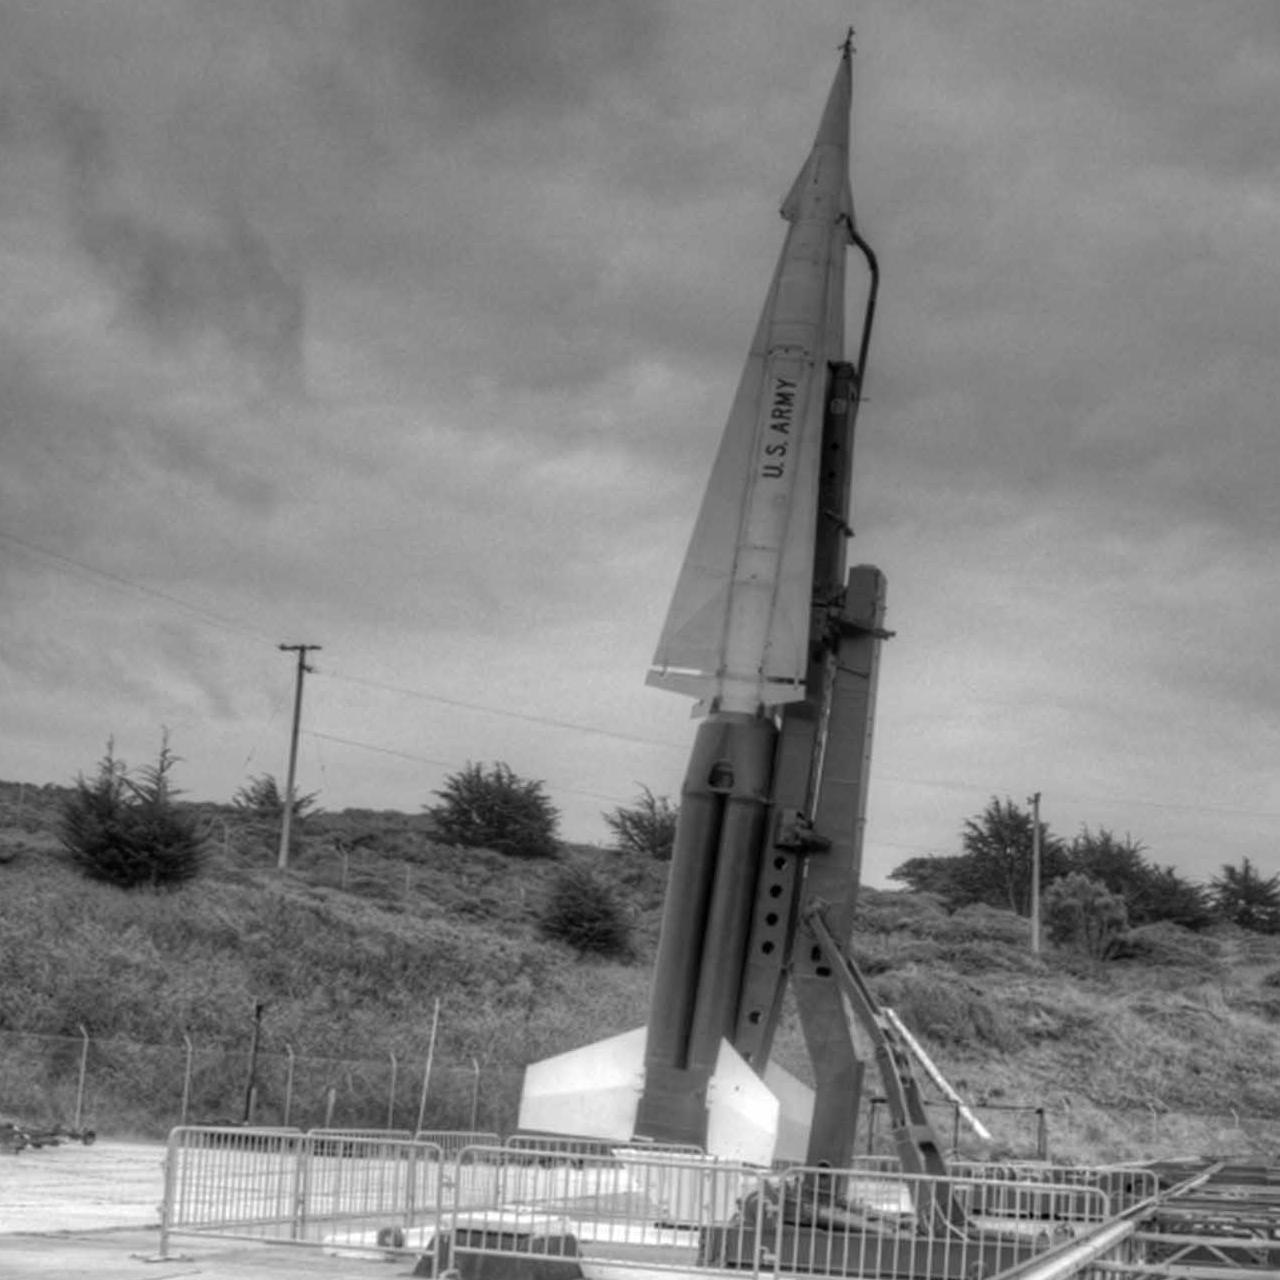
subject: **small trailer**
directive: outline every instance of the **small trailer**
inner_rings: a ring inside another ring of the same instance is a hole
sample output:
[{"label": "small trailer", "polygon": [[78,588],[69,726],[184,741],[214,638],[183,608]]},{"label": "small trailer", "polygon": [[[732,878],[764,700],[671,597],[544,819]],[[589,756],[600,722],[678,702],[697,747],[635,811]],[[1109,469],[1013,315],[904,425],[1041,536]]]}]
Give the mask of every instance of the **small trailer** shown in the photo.
[{"label": "small trailer", "polygon": [[92,1130],[71,1129],[61,1125],[49,1126],[28,1125],[18,1122],[0,1122],[0,1149],[16,1154],[29,1147],[35,1149],[60,1145],[64,1142],[81,1142],[84,1146],[92,1145],[96,1138],[96,1133]]}]

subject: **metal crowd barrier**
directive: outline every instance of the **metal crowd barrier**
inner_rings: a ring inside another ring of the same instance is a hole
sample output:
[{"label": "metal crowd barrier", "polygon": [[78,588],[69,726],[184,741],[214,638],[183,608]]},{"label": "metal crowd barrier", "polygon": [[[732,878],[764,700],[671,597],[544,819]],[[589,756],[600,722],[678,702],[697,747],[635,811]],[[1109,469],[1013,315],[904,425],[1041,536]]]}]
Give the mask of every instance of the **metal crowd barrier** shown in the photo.
[{"label": "metal crowd barrier", "polygon": [[546,1265],[549,1258],[582,1259],[594,1274],[638,1267],[654,1272],[714,1273],[729,1269],[758,1276],[822,1272],[850,1277],[994,1275],[1042,1256],[1112,1219],[1111,1203],[1099,1187],[968,1174],[934,1178],[877,1167],[838,1170],[798,1167],[778,1175],[688,1154],[614,1148],[608,1157],[556,1160],[554,1152],[522,1147],[514,1164],[510,1148],[471,1148],[459,1154],[457,1180],[475,1194],[456,1200],[443,1225],[450,1255],[442,1261],[466,1274],[482,1272],[481,1259],[514,1256]]},{"label": "metal crowd barrier", "polygon": [[413,1135],[414,1141],[431,1143],[440,1147],[445,1156],[450,1158],[466,1147],[476,1145],[500,1145],[500,1135],[495,1132],[485,1131],[420,1130]]},{"label": "metal crowd barrier", "polygon": [[174,1236],[199,1236],[324,1247],[331,1252],[357,1254],[434,1253],[442,1207],[447,1201],[446,1164],[440,1146],[401,1138],[372,1137],[348,1131],[308,1132],[252,1129],[179,1127],[170,1134],[166,1156],[159,1254],[167,1258]]},{"label": "metal crowd barrier", "polygon": [[434,1275],[455,1267],[465,1275],[483,1272],[486,1258],[537,1260],[536,1274],[556,1274],[555,1258],[563,1259],[565,1280],[579,1274],[577,1258],[590,1263],[592,1274],[617,1275],[637,1266],[657,1273],[708,1274],[733,1269],[759,1277],[824,1271],[848,1277],[993,1275],[1054,1256],[1112,1220],[1118,1203],[1133,1203],[1149,1189],[1149,1171],[1030,1168],[1002,1165],[952,1167],[944,1178],[905,1174],[885,1160],[862,1160],[847,1169],[792,1167],[778,1174],[693,1153],[648,1146],[473,1144],[446,1155],[460,1135],[437,1134],[435,1141],[335,1132],[186,1128],[173,1130],[167,1152],[160,1255],[166,1258],[174,1236],[202,1236],[306,1245],[349,1256],[429,1256]]}]

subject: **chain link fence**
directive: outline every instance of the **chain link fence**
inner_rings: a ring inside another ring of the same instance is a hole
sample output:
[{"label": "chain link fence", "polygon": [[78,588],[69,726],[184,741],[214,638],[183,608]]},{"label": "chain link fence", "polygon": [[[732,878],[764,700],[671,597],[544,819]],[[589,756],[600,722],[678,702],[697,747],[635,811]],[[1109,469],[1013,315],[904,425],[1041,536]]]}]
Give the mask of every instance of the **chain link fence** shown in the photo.
[{"label": "chain link fence", "polygon": [[[0,1032],[0,1120],[92,1130],[117,1136],[162,1137],[176,1125],[245,1124],[313,1129],[487,1131],[505,1135],[516,1131],[523,1070],[476,1060],[429,1063],[427,1057],[337,1058],[200,1043],[150,1044],[123,1038]],[[1119,1159],[1141,1155],[1254,1154],[1280,1150],[1280,1118],[1248,1116],[1229,1106],[1216,1115],[1174,1112],[1155,1106],[1140,1110],[1116,1110],[1060,1101],[1045,1107],[990,1103],[971,1107],[991,1133],[995,1150],[1023,1159],[1086,1160],[1091,1155]],[[891,1154],[893,1142],[884,1099],[864,1095],[858,1133],[858,1152]],[[975,1138],[953,1103],[931,1102],[930,1118],[944,1149],[972,1156]]]},{"label": "chain link fence", "polygon": [[459,1063],[428,1062],[387,1056],[379,1059],[340,1058],[240,1049],[185,1040],[177,1045],[148,1044],[122,1038],[0,1032],[0,1115],[39,1125],[71,1125],[119,1135],[160,1137],[179,1124],[245,1124],[315,1128],[484,1130],[507,1132],[515,1127],[522,1072],[516,1068],[487,1065],[476,1059]]}]

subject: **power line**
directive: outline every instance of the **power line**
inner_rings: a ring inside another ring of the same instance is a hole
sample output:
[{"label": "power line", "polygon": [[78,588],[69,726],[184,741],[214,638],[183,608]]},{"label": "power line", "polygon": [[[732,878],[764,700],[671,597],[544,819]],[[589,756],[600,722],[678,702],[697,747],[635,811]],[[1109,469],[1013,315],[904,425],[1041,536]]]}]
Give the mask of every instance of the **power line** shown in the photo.
[{"label": "power line", "polygon": [[32,543],[0,528],[0,538],[21,548],[28,552],[90,575],[118,588],[124,588],[174,605],[219,628],[269,643],[274,643],[263,633],[252,629],[233,619],[155,588]]},{"label": "power line", "polygon": [[[302,730],[304,735],[414,762],[427,764],[447,769],[457,769],[457,762],[440,760],[314,730]],[[617,796],[547,783],[554,790],[560,793],[616,803],[630,803],[630,799]]]},{"label": "power line", "polygon": [[[606,729],[597,726],[477,703],[370,678],[319,669],[315,672],[335,680],[374,688],[460,709],[651,747],[685,750],[689,744]],[[168,603],[218,628],[264,643],[276,644],[274,639],[242,622],[153,587],[36,544],[0,528],[0,539],[64,568],[87,574],[119,589],[125,589]],[[1219,805],[1151,801],[1131,798],[1084,797],[1055,793],[1055,804],[1076,805],[1110,805],[1146,809],[1268,819],[1280,818],[1280,812]],[[915,779],[873,772],[875,782],[985,795],[1001,790],[985,785],[929,779]],[[355,743],[335,737],[335,741],[448,768],[453,766],[451,762],[429,760],[365,743]],[[582,792],[576,793],[619,802],[619,798]],[[307,730],[311,736],[323,736]]]},{"label": "power line", "polygon": [[377,680],[320,669],[317,673],[339,681],[357,684],[414,697],[426,701],[534,724],[558,728],[641,745],[673,749],[686,749],[689,744],[645,737],[582,723],[514,711],[489,705],[473,703],[443,695]]}]

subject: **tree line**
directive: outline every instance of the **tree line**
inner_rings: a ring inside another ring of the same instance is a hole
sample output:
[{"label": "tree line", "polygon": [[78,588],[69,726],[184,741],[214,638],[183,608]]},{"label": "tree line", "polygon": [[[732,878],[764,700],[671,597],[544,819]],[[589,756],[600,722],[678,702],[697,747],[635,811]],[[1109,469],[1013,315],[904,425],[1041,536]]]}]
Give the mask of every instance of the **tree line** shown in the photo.
[{"label": "tree line", "polygon": [[[1083,829],[1069,841],[1058,836],[1042,820],[1039,831],[1041,891],[1049,908],[1067,897],[1077,902],[1090,897],[1092,916],[1116,911],[1097,895],[1100,888],[1121,906],[1128,925],[1137,926],[1165,921],[1198,931],[1222,919],[1258,933],[1280,933],[1280,874],[1264,877],[1247,857],[1238,866],[1225,864],[1207,886],[1186,878],[1171,866],[1161,866],[1151,860],[1143,843],[1127,834],[1121,838],[1105,828]],[[890,872],[890,877],[913,891],[934,893],[950,910],[980,903],[1028,916],[1031,909],[1034,820],[1032,813],[1007,798],[992,797],[981,814],[964,821],[960,854],[935,854],[911,858]]]},{"label": "tree line", "polygon": [[[1280,934],[1280,874],[1264,877],[1246,857],[1239,866],[1227,865],[1205,886],[1151,860],[1140,840],[1086,827],[1070,840],[1059,837],[1011,799],[992,797],[983,811],[963,823],[960,853],[917,856],[896,867],[889,876],[913,891],[933,894],[951,911],[980,903],[1028,917],[1031,913],[1033,851],[1038,833],[1042,916],[1051,939],[1105,959],[1121,951],[1131,928],[1165,921],[1195,931],[1224,920],[1256,932]],[[208,845],[194,814],[178,807],[170,776],[177,761],[164,736],[156,764],[133,772],[115,757],[111,745],[92,779],[79,778],[60,815],[59,834],[72,859],[87,875],[123,887],[176,888],[199,874]],[[472,762],[447,777],[434,805],[425,806],[440,839],[464,847],[486,848],[517,858],[558,858],[560,816],[540,781],[523,778],[501,762],[488,766]],[[542,930],[581,951],[629,959],[632,953],[631,925],[609,879],[580,861],[566,863],[552,887]],[[603,814],[618,853],[662,861],[670,859],[678,808],[643,786],[636,802]],[[233,808],[260,821],[277,819],[286,802],[274,777],[264,775],[251,779],[234,797]],[[315,795],[294,796],[295,819],[314,807]]]}]

